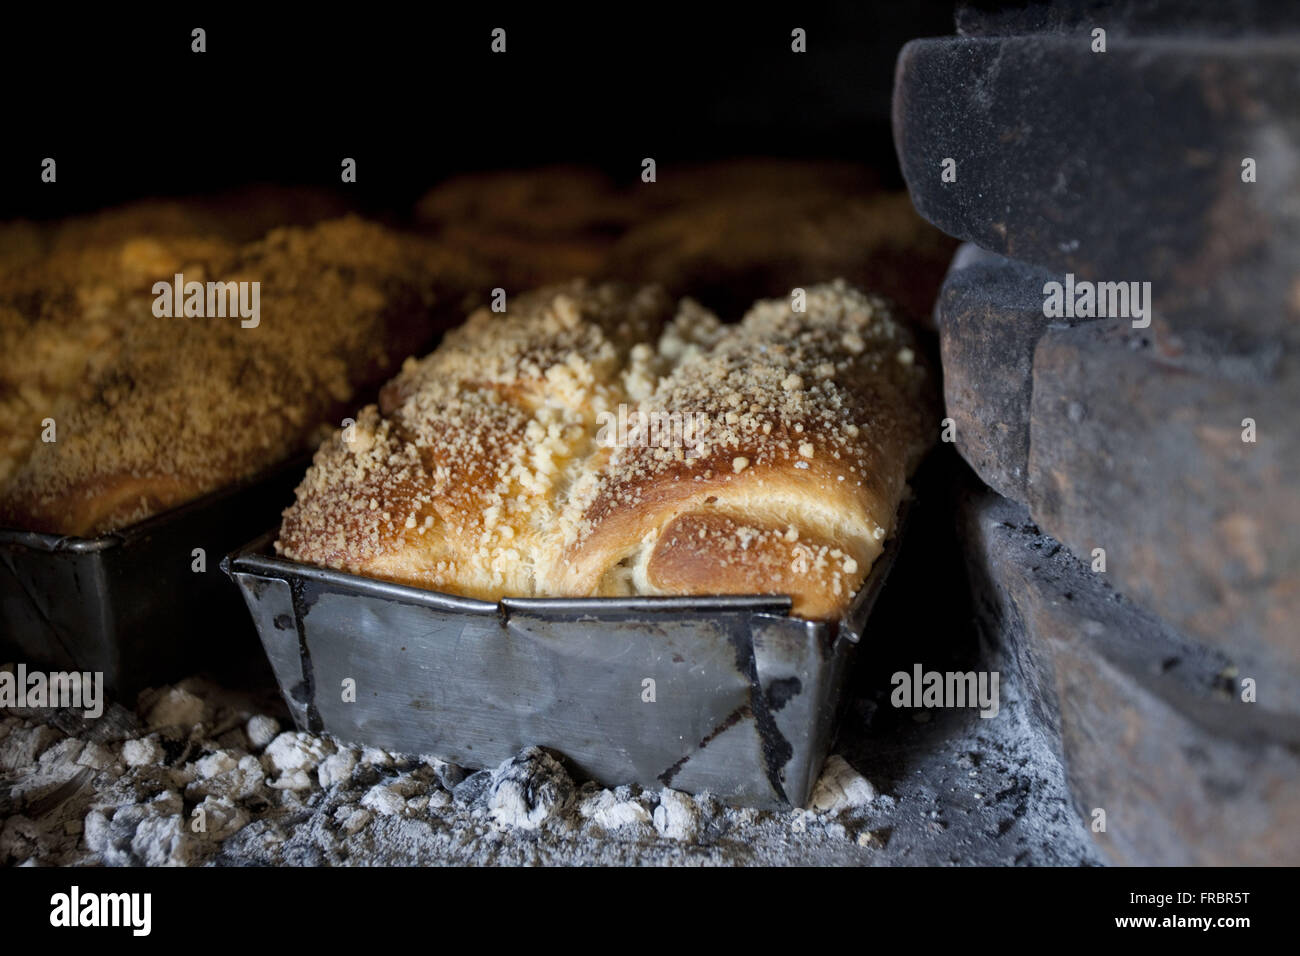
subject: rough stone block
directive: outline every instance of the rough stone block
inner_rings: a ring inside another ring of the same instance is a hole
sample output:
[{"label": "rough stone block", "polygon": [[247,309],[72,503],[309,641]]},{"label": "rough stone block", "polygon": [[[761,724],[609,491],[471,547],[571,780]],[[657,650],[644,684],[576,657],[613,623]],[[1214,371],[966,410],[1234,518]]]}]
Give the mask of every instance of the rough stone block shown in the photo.
[{"label": "rough stone block", "polygon": [[967,244],[962,246],[949,271],[934,311],[939,332],[946,406],[945,415],[954,420],[956,447],[982,480],[1003,495],[1022,502],[1027,500],[1030,410],[1034,350],[1049,321],[1044,318],[1042,286],[1052,275]]},{"label": "rough stone block", "polygon": [[[1294,265],[1300,253],[1300,41],[1295,35],[1229,40],[1112,37],[1106,53],[1093,53],[1087,33],[917,40],[899,53],[894,98],[894,130],[901,166],[918,212],[946,232],[992,251],[1059,273],[1096,281],[1150,281],[1157,312],[1260,332],[1294,330],[1300,317],[1300,286]],[[1255,182],[1243,182],[1243,159],[1255,160]],[[943,181],[945,159],[955,160],[956,181]]]},{"label": "rough stone block", "polygon": [[[1110,322],[1047,330],[1035,352],[1029,452],[1029,506],[1036,522],[1086,561],[1097,547],[1105,550],[1106,576],[1117,589],[1187,634],[1230,653],[1245,675],[1259,679],[1261,701],[1300,700],[1300,497],[1295,486],[1300,470],[1300,444],[1295,441],[1295,413],[1300,404],[1300,370],[1295,355],[1280,354],[1268,373],[1247,381],[1234,374],[1217,374],[1210,355],[1184,356],[1163,351],[1159,340]],[[1246,418],[1254,421],[1255,441],[1244,441]]]},{"label": "rough stone block", "polygon": [[958,5],[955,16],[958,32],[965,36],[1002,36],[1032,33],[1087,33],[1099,26],[1116,35],[1189,35],[1232,36],[1269,34],[1300,29],[1300,9],[1290,0],[1237,0],[1229,4],[1218,0],[1041,0],[1013,6],[997,0],[966,0]]},{"label": "rough stone block", "polygon": [[988,492],[971,493],[962,504],[961,517],[980,626],[1020,685],[1028,689],[1046,734],[1055,742],[1064,763],[1076,808],[1086,823],[1093,824],[1096,809],[1105,811],[1105,831],[1092,833],[1094,842],[1114,861],[1125,864],[1184,865],[1293,864],[1300,862],[1300,729],[1294,699],[1271,698],[1290,710],[1274,710],[1264,696],[1255,703],[1243,702],[1228,654],[1193,642],[1114,592],[1103,580],[1035,526],[1024,508]]}]

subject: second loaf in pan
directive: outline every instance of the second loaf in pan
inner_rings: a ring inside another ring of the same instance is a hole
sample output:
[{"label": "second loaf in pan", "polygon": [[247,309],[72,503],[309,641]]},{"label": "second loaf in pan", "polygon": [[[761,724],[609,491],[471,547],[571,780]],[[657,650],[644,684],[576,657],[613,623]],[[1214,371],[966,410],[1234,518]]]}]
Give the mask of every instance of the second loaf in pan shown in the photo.
[{"label": "second loaf in pan", "polygon": [[[276,229],[257,242],[239,245],[217,238],[131,236],[52,252],[35,265],[0,267],[0,526],[71,535],[96,535],[113,531],[237,482],[317,445],[321,423],[338,421],[354,406],[357,391],[384,382],[411,351],[427,347],[440,320],[482,276],[476,263],[458,252],[351,216],[305,228]],[[261,315],[255,327],[244,328],[237,317],[155,315],[153,284],[181,273],[186,280],[258,283]],[[40,440],[45,418],[57,422],[56,442]]]},{"label": "second loaf in pan", "polygon": [[286,514],[276,549],[294,560],[470,597],[790,593],[797,616],[832,619],[844,610],[884,547],[911,472],[928,446],[933,431],[934,385],[909,332],[882,301],[837,282],[807,289],[806,311],[794,312],[788,299],[759,302],[738,325],[726,326],[687,299],[675,311],[660,289],[577,283],[520,296],[503,316],[481,309],[426,359],[410,362],[350,431],[340,430],[321,448]]}]

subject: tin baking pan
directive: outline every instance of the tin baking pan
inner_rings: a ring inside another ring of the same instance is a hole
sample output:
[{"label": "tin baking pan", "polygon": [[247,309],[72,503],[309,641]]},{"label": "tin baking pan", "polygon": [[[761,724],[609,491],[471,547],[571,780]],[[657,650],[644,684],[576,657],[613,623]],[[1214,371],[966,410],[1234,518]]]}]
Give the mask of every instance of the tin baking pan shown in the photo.
[{"label": "tin baking pan", "polygon": [[[235,484],[121,530],[89,539],[0,528],[0,658],[52,669],[103,672],[105,687],[116,696],[130,695],[144,687],[202,672],[238,681],[271,679],[244,607],[218,567],[222,556],[266,527],[292,501],[294,489],[310,459],[300,455],[248,481]],[[195,549],[203,549],[203,570],[197,572]]]},{"label": "tin baking pan", "polygon": [[470,768],[493,767],[531,744],[561,753],[580,775],[611,786],[627,783],[711,793],[730,803],[771,809],[806,805],[832,738],[847,665],[896,552],[896,540],[888,544],[842,621],[817,622],[791,617],[789,596],[661,597],[473,600],[304,565],[275,556],[270,532],[221,562],[242,592],[297,727],[394,752],[430,755]]}]

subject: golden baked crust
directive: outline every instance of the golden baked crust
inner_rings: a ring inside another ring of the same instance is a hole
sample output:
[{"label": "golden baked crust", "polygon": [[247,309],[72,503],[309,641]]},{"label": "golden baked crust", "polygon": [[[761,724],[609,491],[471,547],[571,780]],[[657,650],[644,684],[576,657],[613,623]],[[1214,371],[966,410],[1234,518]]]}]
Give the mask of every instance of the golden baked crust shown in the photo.
[{"label": "golden baked crust", "polygon": [[[687,201],[627,232],[610,250],[606,275],[623,280],[660,283],[675,295],[689,294],[727,318],[737,317],[755,298],[789,295],[792,288],[842,277],[857,287],[874,290],[899,305],[904,319],[929,324],[932,306],[957,243],[917,216],[906,193],[850,193],[821,189],[799,177],[790,189],[759,191],[739,188]],[[651,192],[659,183],[643,187]]]},{"label": "golden baked crust", "polygon": [[531,592],[535,561],[566,497],[566,489],[593,450],[597,415],[627,400],[629,388],[635,389],[638,360],[630,355],[635,344],[654,339],[671,310],[671,302],[657,289],[633,290],[578,281],[515,298],[504,315],[481,309],[447,336],[439,349],[420,361],[408,360],[402,373],[381,392],[380,406],[363,409],[353,435],[341,429],[321,447],[286,516],[276,549],[296,560],[485,599]]},{"label": "golden baked crust", "polygon": [[[668,301],[659,289],[576,283],[523,296],[504,317],[480,310],[437,351],[407,368],[360,417],[354,436],[339,432],[321,448],[285,519],[276,549],[294,560],[473,597],[697,593],[791,593],[797,615],[831,618],[843,610],[883,547],[911,472],[930,443],[936,389],[908,330],[893,318],[885,302],[837,282],[808,289],[806,313],[791,312],[789,299],[760,302],[738,326],[725,326],[689,300],[667,327]],[[632,411],[633,430],[612,448],[602,440],[601,412],[616,412],[620,403]],[[677,422],[658,434],[635,424],[644,421]]]},{"label": "golden baked crust", "polygon": [[83,252],[99,247],[117,246],[132,239],[181,240],[199,237],[242,243],[258,240],[277,227],[310,225],[346,215],[349,207],[329,192],[304,188],[254,186],[227,191],[203,198],[143,200],[112,207],[93,213],[39,223],[21,220],[0,223],[0,274],[53,255]]},{"label": "golden baked crust", "polygon": [[433,226],[454,226],[540,239],[606,233],[631,223],[638,210],[632,196],[618,190],[613,182],[598,170],[575,166],[553,166],[519,171],[497,171],[459,175],[446,180],[424,195],[417,203],[416,216],[420,221]]},{"label": "golden baked crust", "polygon": [[697,203],[723,201],[734,204],[760,203],[774,199],[817,196],[830,197],[862,196],[879,191],[879,177],[874,169],[859,163],[762,157],[750,157],[711,162],[665,166],[658,171],[657,181],[652,183],[637,182],[631,186],[639,208],[660,213],[678,211]]},{"label": "golden baked crust", "polygon": [[857,590],[890,533],[907,478],[931,442],[934,385],[906,328],[894,319],[885,301],[836,283],[808,288],[805,313],[792,312],[790,299],[763,300],[694,359],[679,363],[641,407],[647,416],[676,414],[699,424],[689,448],[630,442],[591,462],[587,481],[574,489],[563,526],[563,548],[539,583],[541,592],[558,594],[777,593],[793,595],[795,614],[817,618],[835,616]]},{"label": "golden baked crust", "polygon": [[422,197],[415,207],[416,219],[440,241],[464,250],[483,261],[493,275],[493,284],[514,293],[601,272],[614,239],[633,222],[639,210],[633,195],[617,189],[611,180],[599,171],[577,166],[556,166],[524,171],[498,171],[460,175],[444,181]]},{"label": "golden baked crust", "polygon": [[[383,380],[404,356],[430,343],[435,330],[433,309],[456,306],[464,286],[484,280],[472,259],[350,216],[309,228],[282,228],[245,247],[214,239],[135,239],[51,254],[37,266],[0,280],[0,423],[0,450],[8,477],[0,504],[0,525],[84,536],[112,530],[251,476],[307,447],[320,423],[340,420],[360,387]],[[152,285],[180,272],[187,281],[260,282],[260,324],[243,328],[238,317],[154,317]],[[41,421],[48,417],[57,423],[57,442],[40,442]]]},{"label": "golden baked crust", "polygon": [[124,298],[148,296],[151,284],[161,276],[170,276],[181,263],[218,260],[233,253],[229,244],[218,240],[188,238],[162,242],[138,240],[73,252],[43,253],[23,265],[0,274],[0,490],[39,439],[42,421],[49,416],[60,422],[59,411],[63,404],[90,401],[99,377],[118,360],[128,335],[135,331],[133,310],[120,307]]},{"label": "golden baked crust", "polygon": [[490,277],[492,288],[500,287],[513,294],[586,276],[599,275],[604,269],[612,242],[605,237],[575,236],[558,236],[543,238],[469,226],[451,225],[440,230],[436,237],[439,243],[462,251],[482,262]]}]

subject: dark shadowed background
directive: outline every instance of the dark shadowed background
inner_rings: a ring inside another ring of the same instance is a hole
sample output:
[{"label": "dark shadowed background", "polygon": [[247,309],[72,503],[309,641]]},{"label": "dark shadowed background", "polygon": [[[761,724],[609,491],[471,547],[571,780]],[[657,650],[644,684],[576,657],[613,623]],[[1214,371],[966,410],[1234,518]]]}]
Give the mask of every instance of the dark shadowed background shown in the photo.
[{"label": "dark shadowed background", "polygon": [[[903,4],[838,4],[819,9],[737,6],[729,12],[684,5],[627,6],[600,12],[494,12],[443,5],[382,15],[364,9],[289,16],[262,8],[239,15],[174,10],[122,24],[118,17],[53,11],[9,22],[0,41],[0,69],[6,92],[4,148],[0,151],[0,217],[44,218],[149,196],[190,195],[256,182],[347,188],[349,201],[372,211],[403,210],[432,183],[452,172],[562,162],[598,164],[620,179],[633,179],[648,155],[660,164],[745,154],[850,159],[880,168],[886,185],[900,185],[889,127],[890,94],[897,51],[907,39],[952,32],[952,3],[922,0]],[[343,156],[358,160],[358,183],[345,187],[338,180]],[[47,155],[58,161],[57,185],[40,183],[40,162]],[[490,53],[490,32],[497,25],[507,30],[507,54]],[[809,53],[791,53],[791,29],[807,30]],[[192,54],[190,30],[207,29],[207,53]]]}]

